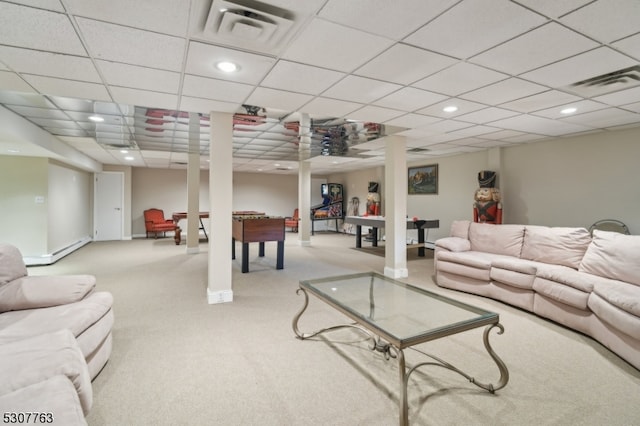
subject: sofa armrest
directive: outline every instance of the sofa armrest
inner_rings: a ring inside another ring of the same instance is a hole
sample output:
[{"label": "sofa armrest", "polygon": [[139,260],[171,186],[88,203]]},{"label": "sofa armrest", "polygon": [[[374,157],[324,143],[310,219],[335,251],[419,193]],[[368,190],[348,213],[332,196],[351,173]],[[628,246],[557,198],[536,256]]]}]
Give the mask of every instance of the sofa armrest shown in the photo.
[{"label": "sofa armrest", "polygon": [[93,395],[90,374],[84,357],[72,333],[65,328],[56,332],[44,334],[4,344],[0,346],[0,391],[0,397],[58,376],[65,376],[72,385],[85,415],[89,413],[93,402]]},{"label": "sofa armrest", "polygon": [[0,286],[0,313],[10,311],[51,307],[80,301],[95,288],[96,278],[91,275],[61,275],[59,276],[26,276],[7,283]]},{"label": "sofa armrest", "polygon": [[469,240],[458,237],[447,237],[436,240],[435,246],[453,252],[459,252],[470,251],[471,245]]}]

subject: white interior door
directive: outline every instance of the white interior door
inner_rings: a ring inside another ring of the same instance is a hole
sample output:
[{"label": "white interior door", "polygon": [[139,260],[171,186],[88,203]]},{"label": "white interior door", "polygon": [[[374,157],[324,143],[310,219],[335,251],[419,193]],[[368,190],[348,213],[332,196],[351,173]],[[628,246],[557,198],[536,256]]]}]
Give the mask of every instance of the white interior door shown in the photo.
[{"label": "white interior door", "polygon": [[94,186],[95,202],[94,209],[95,213],[94,228],[94,240],[98,241],[115,240],[122,240],[123,232],[124,174],[119,172],[106,172],[102,173],[96,173]]}]

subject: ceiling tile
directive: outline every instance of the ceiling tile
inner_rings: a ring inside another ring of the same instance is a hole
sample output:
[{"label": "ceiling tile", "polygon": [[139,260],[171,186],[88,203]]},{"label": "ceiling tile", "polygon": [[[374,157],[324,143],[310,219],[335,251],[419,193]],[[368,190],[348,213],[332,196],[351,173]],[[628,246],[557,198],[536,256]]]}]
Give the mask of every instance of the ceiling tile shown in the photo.
[{"label": "ceiling tile", "polygon": [[374,102],[373,104],[387,108],[398,109],[404,111],[411,112],[443,100],[448,98],[447,96],[441,95],[423,90],[410,87],[406,87]]},{"label": "ceiling tile", "polygon": [[254,86],[245,84],[208,78],[189,75],[184,76],[183,90],[183,94],[187,96],[205,98],[221,101],[236,103],[243,103],[252,91]]},{"label": "ceiling tile", "polygon": [[640,114],[640,102],[635,102],[637,103],[627,104],[622,107],[622,108],[629,111],[635,112]]},{"label": "ceiling tile", "polygon": [[395,84],[367,78],[350,75],[345,78],[324,92],[322,96],[344,100],[365,103],[369,103],[381,98],[401,88],[403,86]]},{"label": "ceiling tile", "polygon": [[449,132],[449,135],[453,136],[457,138],[467,138],[495,132],[500,129],[493,127],[488,126],[476,125],[477,126],[472,126],[465,128]]},{"label": "ceiling tile", "polygon": [[175,94],[178,92],[180,81],[180,74],[175,72],[161,70],[150,68],[124,64],[115,62],[97,60],[96,63],[100,69],[108,85],[137,88],[145,90],[156,91]]},{"label": "ceiling tile", "polygon": [[343,117],[356,110],[362,107],[364,105],[357,103],[320,97],[317,97],[303,107],[304,112],[311,114],[335,117],[338,118]]},{"label": "ceiling tile", "polygon": [[12,72],[4,71],[0,71],[0,90],[7,90],[19,92],[34,92],[34,89],[30,86],[21,78],[16,74]]},{"label": "ceiling tile", "polygon": [[524,74],[521,77],[538,83],[547,85],[554,88],[558,88],[587,79],[635,65],[638,63],[634,60],[615,51],[607,47],[603,47],[572,57]]},{"label": "ceiling tile", "polygon": [[110,0],[106,2],[89,2],[85,0],[64,0],[65,5],[70,12],[84,17],[123,25],[177,36],[185,36],[187,32],[187,26],[189,15],[189,9],[182,0],[146,0],[142,1],[118,0]]},{"label": "ceiling tile", "polygon": [[612,44],[613,47],[622,52],[634,57],[635,59],[640,61],[640,33],[635,35],[624,39]]},{"label": "ceiling tile", "polygon": [[324,18],[347,26],[365,31],[377,33],[392,39],[399,40],[439,14],[458,0],[394,0],[393,7],[389,7],[388,0],[351,0],[347,1],[339,0],[330,0],[323,8],[319,16]]},{"label": "ceiling tile", "polygon": [[458,116],[457,119],[463,121],[479,124],[487,123],[501,119],[518,115],[518,113],[516,112],[500,108],[493,107],[489,107],[484,109]]},{"label": "ceiling tile", "polygon": [[109,94],[103,85],[99,84],[84,82],[48,77],[24,74],[23,77],[27,82],[38,90],[42,94],[62,96],[76,98],[86,98],[107,101],[111,101]]},{"label": "ceiling tile", "polygon": [[88,19],[82,18],[76,18],[83,37],[87,44],[89,52],[94,58],[131,64],[172,71],[181,71],[185,47],[185,40],[181,38]]},{"label": "ceiling tile", "polygon": [[404,114],[402,111],[395,110],[374,106],[366,106],[349,114],[349,119],[360,120],[372,122],[382,123],[390,120]]},{"label": "ceiling tile", "polygon": [[482,53],[472,58],[471,62],[497,70],[515,75],[534,69],[599,46],[599,44],[587,38],[556,23],[550,23],[545,25]]},{"label": "ceiling tile", "polygon": [[546,16],[550,18],[557,18],[579,8],[594,0],[564,0],[560,1],[556,0],[518,0],[519,3]]},{"label": "ceiling tile", "polygon": [[551,90],[537,94],[513,101],[501,104],[502,107],[525,113],[526,113],[573,102],[579,101],[582,98],[573,95],[555,90]]},{"label": "ceiling tile", "polygon": [[[13,70],[20,73],[26,73],[91,82],[102,83],[101,79],[93,64],[89,58],[68,55],[54,54],[54,53],[0,46],[0,57],[4,63],[8,65]],[[46,63],[46,67],[41,66]]]},{"label": "ceiling tile", "polygon": [[500,104],[511,101],[545,91],[545,87],[517,78],[511,78],[464,94],[460,97],[474,101],[492,105]]},{"label": "ceiling tile", "polygon": [[349,28],[316,18],[309,23],[283,54],[283,58],[290,60],[345,72],[350,72],[388,48],[392,44],[391,40],[378,36]]},{"label": "ceiling tile", "polygon": [[[486,108],[486,105],[457,98],[451,98],[417,111],[418,113],[446,119],[452,118],[475,111]],[[453,112],[447,112],[442,109],[448,106],[453,106],[457,107],[457,110]]]},{"label": "ceiling tile", "polygon": [[582,132],[590,129],[583,126],[571,124],[545,118],[523,115],[502,119],[490,124],[493,126],[528,133],[532,133],[549,136],[559,136],[568,134]]},{"label": "ceiling tile", "polygon": [[460,2],[416,32],[406,38],[405,42],[437,52],[460,58],[468,58],[500,43],[534,28],[544,23],[546,19],[508,0],[494,0],[490,2],[472,1]]},{"label": "ceiling tile", "polygon": [[432,117],[426,115],[411,113],[398,117],[387,121],[383,124],[409,128],[413,127],[418,128],[427,126],[437,122],[441,120],[440,118]]},{"label": "ceiling tile", "polygon": [[116,87],[112,87],[111,92],[115,101],[120,103],[152,108],[168,109],[172,110],[177,108],[178,103],[176,95],[128,88]]},{"label": "ceiling tile", "polygon": [[554,107],[536,111],[532,114],[548,118],[555,119],[565,118],[568,116],[566,114],[562,114],[561,111],[566,108],[573,107],[577,109],[576,114],[581,114],[583,113],[607,108],[607,105],[596,102],[589,100],[584,100],[578,101],[577,99],[576,101],[569,103],[554,106]]},{"label": "ceiling tile", "polygon": [[599,110],[567,117],[563,121],[579,124],[592,128],[605,128],[623,125],[625,124],[636,123],[640,120],[640,115],[629,111],[625,111],[617,108],[607,108],[605,109]]},{"label": "ceiling tile", "polygon": [[396,44],[386,51],[380,54],[369,62],[355,71],[355,74],[363,76],[405,85],[415,82],[443,69],[454,64],[456,60],[449,57],[404,44]]},{"label": "ceiling tile", "polygon": [[312,96],[261,87],[255,90],[246,101],[249,105],[254,105],[259,106],[268,105],[273,108],[285,111],[298,111],[301,107],[303,105],[311,100]]},{"label": "ceiling tile", "polygon": [[0,2],[0,39],[3,45],[16,46],[40,50],[86,56],[86,52],[71,23],[66,15],[58,13],[27,7],[23,7],[6,2]]},{"label": "ceiling tile", "polygon": [[412,86],[439,93],[443,93],[451,96],[455,96],[508,78],[510,76],[479,66],[464,62],[459,62],[451,67],[419,81],[413,84]]},{"label": "ceiling tile", "polygon": [[274,66],[264,79],[261,84],[266,87],[296,92],[316,95],[319,94],[345,76],[344,73],[287,61],[280,61]]},{"label": "ceiling tile", "polygon": [[[232,81],[251,84],[258,84],[275,64],[276,60],[271,57],[244,52],[217,46],[210,45],[196,42],[190,42],[189,49],[185,69],[186,73]],[[221,61],[230,61],[236,63],[240,68],[237,72],[231,73],[225,73],[217,69],[214,65]]]},{"label": "ceiling tile", "polygon": [[640,85],[626,90],[623,90],[612,93],[605,95],[594,97],[593,100],[599,102],[609,105],[616,106],[620,106],[640,101]]},{"label": "ceiling tile", "polygon": [[591,3],[561,18],[560,22],[588,35],[603,43],[609,43],[619,39],[639,32],[640,3],[636,0],[616,0],[615,2],[599,0]]}]

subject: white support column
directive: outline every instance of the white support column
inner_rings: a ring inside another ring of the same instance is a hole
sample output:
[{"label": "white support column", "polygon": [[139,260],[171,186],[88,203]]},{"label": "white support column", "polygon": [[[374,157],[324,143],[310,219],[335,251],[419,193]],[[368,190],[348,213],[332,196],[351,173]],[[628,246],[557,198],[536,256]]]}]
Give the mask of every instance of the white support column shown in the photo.
[{"label": "white support column", "polygon": [[210,230],[208,268],[208,282],[207,293],[208,303],[213,304],[233,301],[232,280],[232,261],[231,257],[232,231],[233,173],[232,137],[233,133],[233,114],[212,112],[210,116],[210,166],[209,179],[210,207]]},{"label": "white support column", "polygon": [[298,203],[300,222],[298,232],[299,244],[302,246],[310,246],[311,223],[310,218],[310,188],[311,184],[310,163],[309,161],[299,161],[298,182]]},{"label": "white support column", "polygon": [[402,278],[408,276],[407,262],[406,233],[407,187],[406,141],[404,137],[395,136],[387,136],[385,140],[385,179],[384,198],[388,208],[385,209],[385,262],[384,275],[393,278]]},{"label": "white support column", "polygon": [[198,113],[189,113],[189,144],[187,174],[187,192],[188,196],[187,209],[187,226],[186,251],[190,254],[194,254],[199,252],[199,199],[200,175],[200,160],[199,156],[200,144],[200,118]]},{"label": "white support column", "polygon": [[298,234],[299,244],[302,246],[311,246],[310,238],[311,232],[310,210],[311,165],[309,161],[311,144],[311,123],[309,115],[303,113],[301,116],[299,130],[299,159],[298,182],[298,204],[300,221],[299,225]]}]

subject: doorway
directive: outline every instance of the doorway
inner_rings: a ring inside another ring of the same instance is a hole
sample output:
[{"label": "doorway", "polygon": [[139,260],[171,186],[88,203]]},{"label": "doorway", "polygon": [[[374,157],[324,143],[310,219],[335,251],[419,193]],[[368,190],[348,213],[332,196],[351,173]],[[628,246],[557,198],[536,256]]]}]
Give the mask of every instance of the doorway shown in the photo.
[{"label": "doorway", "polygon": [[103,172],[95,174],[94,189],[94,233],[93,237],[94,241],[123,240],[123,235],[124,175],[122,172]]}]

